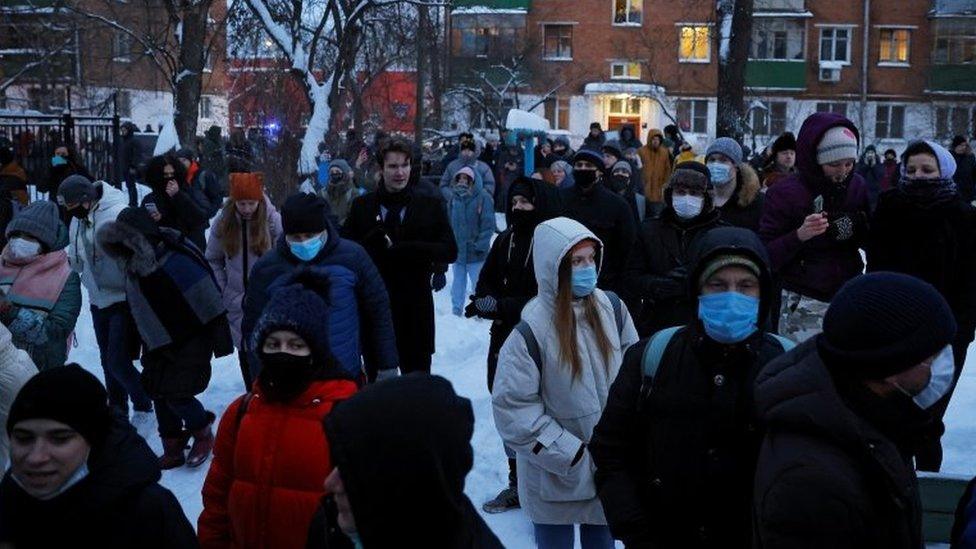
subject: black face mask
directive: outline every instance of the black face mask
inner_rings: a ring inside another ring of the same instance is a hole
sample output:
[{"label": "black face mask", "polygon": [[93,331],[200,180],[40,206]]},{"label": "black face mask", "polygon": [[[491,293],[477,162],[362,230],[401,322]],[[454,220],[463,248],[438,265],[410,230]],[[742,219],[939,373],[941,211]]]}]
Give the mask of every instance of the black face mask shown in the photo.
[{"label": "black face mask", "polygon": [[537,215],[535,210],[528,211],[530,210],[513,209],[511,213],[512,224],[517,229],[522,229],[534,227]]},{"label": "black face mask", "polygon": [[90,213],[90,209],[80,205],[68,211],[71,216],[78,219],[83,219],[87,218],[88,214]]},{"label": "black face mask", "polygon": [[316,372],[313,356],[298,356],[283,352],[267,353],[262,351],[258,354],[262,364],[262,369],[257,381],[269,401],[278,402],[286,402],[292,400],[307,389],[315,377]]},{"label": "black face mask", "polygon": [[932,428],[932,424],[935,419],[930,410],[921,410],[909,396],[897,391],[887,396],[878,395],[854,380],[846,383],[839,381],[838,388],[844,399],[854,411],[890,440],[906,455],[914,455],[924,443]]},{"label": "black face mask", "polygon": [[630,183],[630,176],[622,174],[612,176],[610,183],[610,187],[612,191],[618,194],[623,193],[629,187]]},{"label": "black face mask", "polygon": [[593,187],[597,180],[597,170],[587,170],[573,169],[573,177],[575,184],[579,186],[584,190],[588,190]]}]

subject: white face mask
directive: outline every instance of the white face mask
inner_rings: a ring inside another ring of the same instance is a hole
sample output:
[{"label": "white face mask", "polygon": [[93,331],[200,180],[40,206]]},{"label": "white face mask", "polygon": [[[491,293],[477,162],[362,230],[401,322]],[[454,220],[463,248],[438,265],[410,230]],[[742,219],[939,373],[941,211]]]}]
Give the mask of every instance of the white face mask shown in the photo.
[{"label": "white face mask", "polygon": [[703,198],[690,195],[674,196],[672,199],[673,208],[678,216],[683,219],[691,219],[698,216],[701,212],[703,207]]},{"label": "white face mask", "polygon": [[954,357],[951,345],[945,347],[941,353],[934,359],[931,365],[931,377],[927,386],[920,392],[912,397],[915,404],[922,410],[927,410],[948,393],[953,381],[954,373]]},{"label": "white face mask", "polygon": [[8,241],[8,248],[10,253],[13,258],[24,259],[33,257],[39,254],[41,247],[39,243],[19,237],[14,237]]}]

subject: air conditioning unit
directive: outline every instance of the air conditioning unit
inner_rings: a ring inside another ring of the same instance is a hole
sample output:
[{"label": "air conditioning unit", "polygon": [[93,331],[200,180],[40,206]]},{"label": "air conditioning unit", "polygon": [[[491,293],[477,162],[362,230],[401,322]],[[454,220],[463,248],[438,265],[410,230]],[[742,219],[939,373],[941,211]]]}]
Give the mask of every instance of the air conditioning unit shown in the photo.
[{"label": "air conditioning unit", "polygon": [[819,79],[822,82],[840,82],[840,69],[828,68],[820,68]]}]

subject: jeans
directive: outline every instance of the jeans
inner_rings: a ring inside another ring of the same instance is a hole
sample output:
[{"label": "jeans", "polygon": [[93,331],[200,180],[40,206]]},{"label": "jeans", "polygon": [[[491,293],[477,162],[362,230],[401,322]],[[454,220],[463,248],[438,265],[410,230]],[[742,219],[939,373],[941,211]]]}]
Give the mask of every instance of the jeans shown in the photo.
[{"label": "jeans", "polygon": [[180,436],[184,429],[191,432],[196,431],[206,426],[209,421],[208,416],[202,404],[194,397],[185,397],[181,398],[170,398],[153,400],[161,438],[174,438]]},{"label": "jeans", "polygon": [[455,313],[463,310],[468,296],[467,289],[467,284],[470,279],[472,291],[476,286],[484,261],[472,263],[465,263],[457,262],[452,265],[453,280],[451,289],[452,307]]},{"label": "jeans", "polygon": [[[534,523],[535,539],[539,549],[574,549],[575,525],[554,525]],[[581,545],[582,549],[613,549],[615,545],[608,526],[583,524],[579,525]]]},{"label": "jeans", "polygon": [[127,303],[121,302],[105,308],[91,307],[93,323],[110,404],[127,414],[128,408],[128,399],[131,398],[135,411],[152,411],[152,401],[143,387],[139,372],[133,364],[131,350],[138,342],[139,337]]}]

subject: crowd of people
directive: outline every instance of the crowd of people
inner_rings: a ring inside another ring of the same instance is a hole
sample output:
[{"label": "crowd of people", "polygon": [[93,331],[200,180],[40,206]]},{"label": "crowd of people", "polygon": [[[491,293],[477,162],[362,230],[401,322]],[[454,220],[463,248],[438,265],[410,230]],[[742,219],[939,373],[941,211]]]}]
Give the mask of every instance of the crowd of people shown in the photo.
[{"label": "crowd of people", "polygon": [[[352,131],[337,156],[322,148],[319,173],[277,205],[267,196],[266,175],[237,160],[214,168],[221,132],[210,130],[201,146],[151,158],[117,185],[94,180],[64,151],[54,154],[48,199],[18,208],[5,226],[0,273],[0,461],[10,460],[0,485],[0,546],[46,547],[87,542],[108,547],[502,547],[463,490],[474,461],[472,407],[445,379],[429,374],[437,346],[433,294],[446,288],[451,269],[451,313],[487,321],[486,379],[496,427],[507,457],[508,484],[481,508],[487,514],[523,508],[540,548],[609,549],[618,539],[628,547],[882,547],[919,549],[923,544],[917,471],[940,471],[945,414],[976,331],[976,162],[963,137],[950,144],[913,140],[901,154],[865,146],[854,123],[840,115],[817,112],[752,159],[738,141],[722,136],[697,155],[674,126],[648,131],[643,144],[630,126],[609,141],[596,122],[576,151],[565,137],[533,143],[506,131],[490,142],[463,132],[434,175],[414,146],[383,134],[369,147]],[[195,531],[172,494],[160,485],[160,471],[208,465],[201,514]],[[237,352],[242,393],[219,418],[198,398],[210,385],[212,361]],[[77,364],[68,364],[84,287],[87,292],[105,385]],[[970,490],[959,503],[954,544],[976,548],[976,499]],[[152,191],[137,205],[134,182],[144,182]],[[157,440],[163,452],[154,456],[147,442]]]}]

